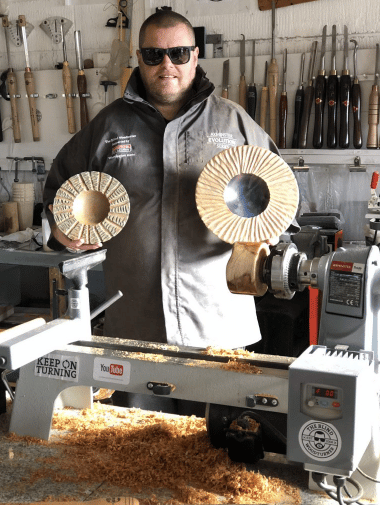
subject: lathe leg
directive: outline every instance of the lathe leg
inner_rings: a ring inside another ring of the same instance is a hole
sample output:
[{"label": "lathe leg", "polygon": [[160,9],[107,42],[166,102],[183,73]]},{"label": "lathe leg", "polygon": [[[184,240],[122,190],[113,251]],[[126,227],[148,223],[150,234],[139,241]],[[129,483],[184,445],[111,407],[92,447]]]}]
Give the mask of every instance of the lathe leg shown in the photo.
[{"label": "lathe leg", "polygon": [[[90,394],[90,388],[71,386],[67,381],[59,380],[47,380],[46,378],[35,376],[34,371],[35,363],[33,362],[20,369],[20,376],[17,382],[15,398],[13,404],[9,431],[21,436],[29,436],[47,440],[49,439],[54,408],[59,402],[59,406],[71,406],[79,408],[90,407],[92,402],[85,398],[83,401],[83,391],[79,398],[77,394],[73,397],[70,393],[70,389],[73,389],[75,393],[84,389]],[[63,390],[64,392],[56,403],[57,398]]]}]

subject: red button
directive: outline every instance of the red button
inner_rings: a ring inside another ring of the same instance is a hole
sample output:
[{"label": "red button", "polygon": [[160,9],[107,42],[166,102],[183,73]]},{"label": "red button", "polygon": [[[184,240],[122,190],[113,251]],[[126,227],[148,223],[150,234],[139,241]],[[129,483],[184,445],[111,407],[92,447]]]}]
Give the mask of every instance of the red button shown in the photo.
[{"label": "red button", "polygon": [[340,407],[340,403],[338,402],[334,402],[333,401],[332,406],[336,408]]}]

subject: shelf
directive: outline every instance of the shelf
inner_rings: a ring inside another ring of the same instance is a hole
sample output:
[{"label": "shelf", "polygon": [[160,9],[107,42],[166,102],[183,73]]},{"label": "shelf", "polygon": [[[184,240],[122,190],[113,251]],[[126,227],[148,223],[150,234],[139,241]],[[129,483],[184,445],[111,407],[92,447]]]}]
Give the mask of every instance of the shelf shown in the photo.
[{"label": "shelf", "polygon": [[349,149],[345,150],[341,149],[328,149],[324,150],[312,149],[281,149],[281,155],[286,162],[293,168],[293,165],[298,165],[299,161],[303,159],[305,165],[330,165],[342,165],[347,166],[354,171],[354,167],[355,165],[358,171],[365,171],[365,168],[359,168],[369,166],[380,165],[380,149]]}]

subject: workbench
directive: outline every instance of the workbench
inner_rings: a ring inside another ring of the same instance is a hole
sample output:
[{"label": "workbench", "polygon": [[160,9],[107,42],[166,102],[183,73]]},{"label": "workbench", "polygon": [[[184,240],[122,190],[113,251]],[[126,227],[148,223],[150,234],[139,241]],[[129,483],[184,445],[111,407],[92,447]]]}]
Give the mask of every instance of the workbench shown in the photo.
[{"label": "workbench", "polygon": [[[65,432],[54,429],[49,442],[40,443],[36,440],[10,439],[7,435],[10,405],[9,401],[7,414],[0,415],[0,505],[16,503],[56,503],[64,501],[95,504],[118,503],[132,505],[164,504],[171,494],[162,481],[162,488],[152,490],[145,488],[137,493],[126,487],[117,487],[104,481],[96,482],[68,482],[44,478],[44,471],[49,467],[53,468],[62,461],[62,447],[56,443],[61,442],[67,437]],[[265,459],[260,461],[252,470],[268,477],[277,477],[286,483],[298,487],[301,505],[329,505],[337,503],[321,494],[307,490],[307,483],[308,475],[301,467],[287,464],[286,459],[282,456],[271,454],[266,454]],[[76,410],[64,410],[61,414],[74,417],[80,415]],[[165,414],[160,414],[164,419],[181,420],[183,416],[176,416]],[[33,482],[28,481],[37,469],[41,472],[41,479],[32,478]],[[125,411],[130,410],[104,405],[101,409],[109,409],[117,411]],[[272,503],[293,504],[298,503],[293,498],[289,501]],[[83,464],[86,465],[85,454],[86,450],[83,448]],[[178,462],[185,456],[178,454]],[[133,451],[129,454],[133,461]],[[123,450],[129,451],[126,445]],[[154,494],[156,499],[151,498]]]}]

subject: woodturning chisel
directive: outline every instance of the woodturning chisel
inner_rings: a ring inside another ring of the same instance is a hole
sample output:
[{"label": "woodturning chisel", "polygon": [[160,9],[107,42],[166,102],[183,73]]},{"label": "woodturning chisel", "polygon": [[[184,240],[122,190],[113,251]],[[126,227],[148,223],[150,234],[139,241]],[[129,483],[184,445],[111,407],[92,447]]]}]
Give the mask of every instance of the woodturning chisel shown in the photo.
[{"label": "woodturning chisel", "polygon": [[369,98],[368,124],[367,148],[375,148],[375,149],[379,147],[378,136],[379,112],[379,88],[378,84],[379,74],[379,44],[376,44],[375,78]]},{"label": "woodturning chisel", "polygon": [[284,149],[286,148],[286,134],[287,114],[287,110],[288,106],[287,101],[286,80],[287,66],[287,49],[284,50],[283,73],[283,87],[280,98],[279,113],[279,143],[278,147]]},{"label": "woodturning chisel", "polygon": [[357,70],[357,52],[358,44],[356,40],[352,39],[351,38],[350,42],[354,43],[353,63],[354,67],[354,78],[352,88],[352,106],[354,122],[353,143],[355,149],[360,149],[362,146],[362,139],[361,116],[361,90],[358,77]]},{"label": "woodturning chisel", "polygon": [[239,95],[239,103],[246,111],[247,105],[247,87],[245,77],[245,36],[242,34],[243,39],[241,40],[240,47],[240,72]]},{"label": "woodturning chisel", "polygon": [[301,57],[300,78],[298,89],[297,88],[295,99],[295,117],[294,130],[292,142],[292,148],[295,149],[299,147],[299,136],[300,132],[301,120],[303,112],[304,102],[304,94],[303,77],[304,73],[305,53],[302,53]]},{"label": "woodturning chisel", "polygon": [[63,28],[63,23],[61,23],[62,46],[63,52],[63,66],[62,70],[63,86],[65,95],[66,103],[67,114],[68,128],[69,133],[75,133],[76,131],[75,118],[73,104],[72,81],[72,77],[70,68],[67,60],[66,47],[65,36]]},{"label": "woodturning chisel", "polygon": [[339,92],[340,110],[340,122],[339,145],[342,148],[349,148],[349,112],[351,96],[351,79],[348,67],[348,30],[346,24],[344,27],[344,66],[340,80]]},{"label": "woodturning chisel", "polygon": [[316,54],[318,42],[314,41],[312,45],[312,49],[310,57],[308,79],[308,84],[305,90],[305,98],[303,115],[301,120],[301,124],[299,146],[301,148],[306,148],[307,144],[308,132],[311,109],[314,97],[313,76]]},{"label": "woodturning chisel", "polygon": [[257,90],[254,77],[255,61],[255,40],[253,40],[252,59],[252,82],[249,84],[247,92],[247,111],[251,118],[255,119],[256,108],[257,100]]},{"label": "woodturning chisel", "polygon": [[33,139],[35,142],[40,140],[39,132],[39,128],[37,116],[37,112],[35,100],[36,94],[34,77],[30,67],[30,64],[28,48],[26,30],[26,20],[24,15],[19,15],[18,20],[18,24],[21,29],[22,38],[24,47],[25,57],[26,63],[24,75],[25,84],[28,98],[31,122]]},{"label": "woodturning chisel", "polygon": [[272,46],[271,61],[268,67],[268,77],[269,97],[270,119],[270,126],[269,128],[270,132],[270,136],[275,144],[277,141],[277,102],[278,80],[278,66],[277,62],[275,58],[275,2],[276,1],[272,0]]},{"label": "woodturning chisel", "polygon": [[332,30],[332,41],[331,64],[330,73],[327,80],[327,98],[326,96],[327,104],[328,117],[327,130],[327,148],[337,148],[337,113],[338,91],[338,79],[336,67],[336,25],[333,25]]},{"label": "woodturning chisel", "polygon": [[260,127],[264,130],[266,130],[266,121],[268,102],[269,95],[268,94],[267,78],[268,68],[268,62],[266,61],[265,63],[264,82],[261,93],[260,114]]},{"label": "woodturning chisel", "polygon": [[86,98],[87,96],[87,82],[86,77],[84,71],[82,51],[81,35],[80,31],[74,31],[76,53],[78,69],[77,83],[78,91],[80,99],[80,116],[81,128],[87,125],[89,121],[87,102]]},{"label": "woodturning chisel", "polygon": [[325,102],[326,90],[325,65],[326,37],[327,26],[326,24],[323,28],[319,71],[315,81],[315,116],[313,140],[313,148],[322,148],[323,142],[323,123]]}]

